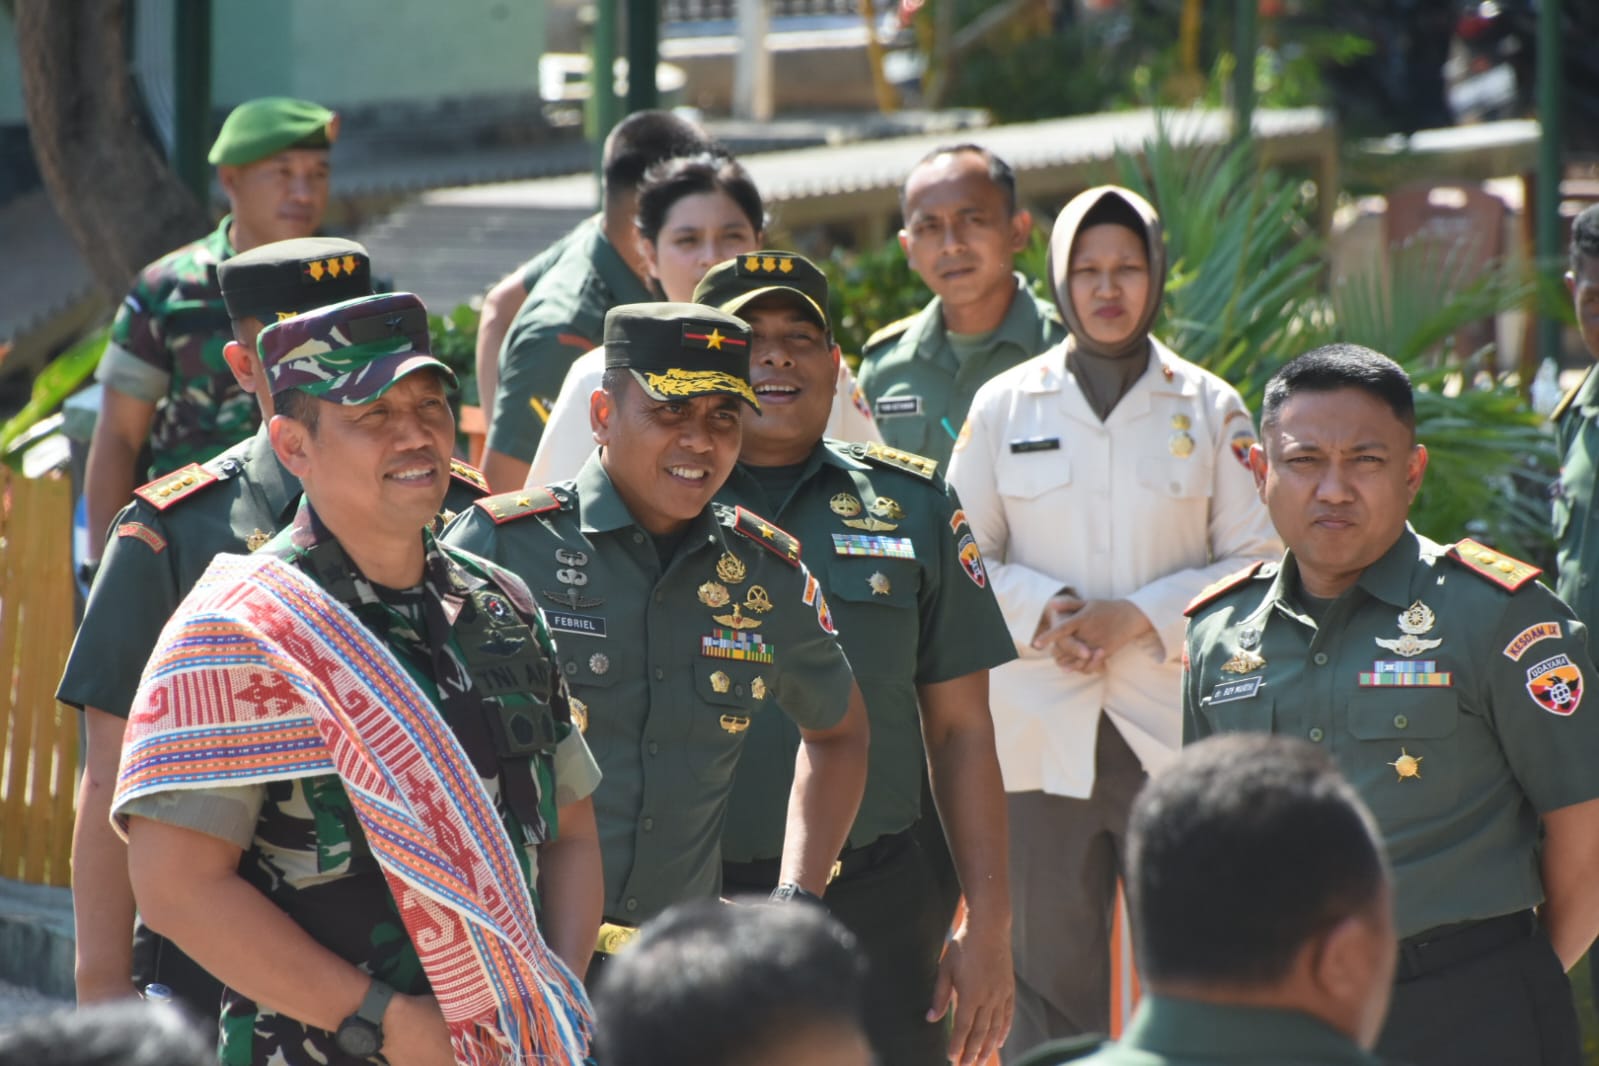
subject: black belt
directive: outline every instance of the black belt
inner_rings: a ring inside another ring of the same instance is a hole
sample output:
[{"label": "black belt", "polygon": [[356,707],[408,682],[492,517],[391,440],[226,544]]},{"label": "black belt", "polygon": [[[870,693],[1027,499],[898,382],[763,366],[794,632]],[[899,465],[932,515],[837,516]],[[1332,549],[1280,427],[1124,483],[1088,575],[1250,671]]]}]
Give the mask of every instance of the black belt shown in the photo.
[{"label": "black belt", "polygon": [[1529,910],[1483,920],[1436,927],[1400,941],[1396,980],[1405,981],[1450,968],[1531,937],[1538,927],[1534,913]]},{"label": "black belt", "polygon": [[[897,855],[912,842],[914,826],[896,833],[884,835],[865,845],[843,850],[830,873],[828,884],[858,875]],[[723,862],[724,878],[741,884],[768,885],[775,887],[780,871],[781,860],[773,858],[743,862]]]}]

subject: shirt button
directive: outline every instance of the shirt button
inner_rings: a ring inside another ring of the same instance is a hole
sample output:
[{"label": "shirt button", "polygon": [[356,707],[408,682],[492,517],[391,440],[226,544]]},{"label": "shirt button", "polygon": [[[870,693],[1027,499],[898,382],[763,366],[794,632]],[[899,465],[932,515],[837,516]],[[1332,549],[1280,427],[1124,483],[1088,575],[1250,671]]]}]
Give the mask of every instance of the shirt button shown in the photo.
[{"label": "shirt button", "polygon": [[736,684],[734,687],[734,693],[740,696],[744,695],[744,686],[741,684]]},{"label": "shirt button", "polygon": [[656,755],[658,752],[658,744],[654,741],[648,741],[647,748],[648,753],[652,756]]},{"label": "shirt button", "polygon": [[1319,743],[1324,739],[1324,731],[1319,727],[1313,727],[1308,731],[1308,736],[1311,741]]},{"label": "shirt button", "polygon": [[642,828],[647,832],[653,830],[654,822],[653,817],[645,817],[642,821]]},{"label": "shirt button", "polygon": [[1328,660],[1327,654],[1323,652],[1318,652],[1313,657],[1313,662],[1319,666],[1327,664]]},{"label": "shirt button", "polygon": [[632,535],[633,543],[640,544],[644,543],[644,536],[641,532],[635,531]]},{"label": "shirt button", "polygon": [[1403,729],[1408,728],[1408,717],[1402,714],[1400,714],[1395,716],[1393,723],[1396,728]]},{"label": "shirt button", "polygon": [[1181,483],[1174,481],[1169,484],[1170,492],[1174,495],[1181,493]]},{"label": "shirt button", "polygon": [[1579,583],[1581,587],[1588,587],[1591,582],[1591,577],[1588,575],[1583,575],[1580,579]]},{"label": "shirt button", "polygon": [[562,670],[569,675],[574,675],[577,671],[577,665],[575,661],[569,660],[563,664]]},{"label": "shirt button", "polygon": [[629,897],[624,904],[625,909],[629,912],[633,912],[637,911],[639,905],[637,899],[633,897]]},{"label": "shirt button", "polygon": [[664,679],[664,671],[660,666],[653,669],[653,675],[656,680],[659,681]]}]

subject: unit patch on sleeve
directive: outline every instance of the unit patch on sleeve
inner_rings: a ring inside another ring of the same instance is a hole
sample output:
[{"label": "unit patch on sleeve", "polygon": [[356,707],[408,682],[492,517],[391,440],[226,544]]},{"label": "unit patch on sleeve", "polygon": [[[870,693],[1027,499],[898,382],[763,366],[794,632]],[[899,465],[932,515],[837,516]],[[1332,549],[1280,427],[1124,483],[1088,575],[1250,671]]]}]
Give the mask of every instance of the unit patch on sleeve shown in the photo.
[{"label": "unit patch on sleeve", "polygon": [[1553,714],[1568,716],[1574,713],[1583,695],[1583,678],[1579,667],[1563,653],[1540,662],[1527,670],[1527,690],[1538,705]]},{"label": "unit patch on sleeve", "polygon": [[1533,624],[1522,631],[1506,645],[1503,651],[1504,656],[1518,662],[1531,646],[1546,639],[1559,639],[1562,634],[1562,627],[1558,621],[1546,621]]},{"label": "unit patch on sleeve", "polygon": [[971,534],[967,533],[958,541],[958,553],[962,565],[973,582],[980,588],[987,586],[987,575],[977,543]]},{"label": "unit patch on sleeve", "polygon": [[130,537],[142,541],[156,553],[163,551],[167,543],[163,537],[152,528],[142,523],[134,522],[125,522],[117,525],[116,532],[117,537]]}]

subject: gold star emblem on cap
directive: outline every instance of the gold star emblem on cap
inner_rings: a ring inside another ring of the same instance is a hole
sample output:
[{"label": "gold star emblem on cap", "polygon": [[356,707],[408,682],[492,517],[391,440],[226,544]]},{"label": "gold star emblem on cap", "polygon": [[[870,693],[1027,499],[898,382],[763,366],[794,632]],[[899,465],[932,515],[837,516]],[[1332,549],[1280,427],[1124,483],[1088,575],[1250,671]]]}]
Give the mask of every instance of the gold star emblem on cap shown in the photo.
[{"label": "gold star emblem on cap", "polygon": [[720,350],[724,338],[715,327],[706,337],[706,347],[709,349]]},{"label": "gold star emblem on cap", "polygon": [[1395,769],[1399,780],[1410,778],[1417,778],[1421,776],[1420,766],[1423,756],[1412,756],[1402,747],[1400,756],[1387,764]]}]

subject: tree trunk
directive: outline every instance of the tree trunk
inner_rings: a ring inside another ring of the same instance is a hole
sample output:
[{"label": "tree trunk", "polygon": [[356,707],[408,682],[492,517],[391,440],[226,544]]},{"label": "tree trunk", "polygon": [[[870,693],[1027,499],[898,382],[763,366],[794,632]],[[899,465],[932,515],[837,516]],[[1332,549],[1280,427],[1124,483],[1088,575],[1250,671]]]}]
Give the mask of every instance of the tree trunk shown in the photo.
[{"label": "tree trunk", "polygon": [[119,0],[15,0],[15,25],[29,129],[37,165],[52,201],[96,281],[112,299],[118,299],[144,265],[207,231],[207,211],[186,189],[145,134],[126,57],[126,4]]}]

